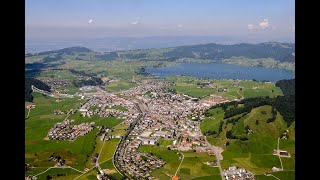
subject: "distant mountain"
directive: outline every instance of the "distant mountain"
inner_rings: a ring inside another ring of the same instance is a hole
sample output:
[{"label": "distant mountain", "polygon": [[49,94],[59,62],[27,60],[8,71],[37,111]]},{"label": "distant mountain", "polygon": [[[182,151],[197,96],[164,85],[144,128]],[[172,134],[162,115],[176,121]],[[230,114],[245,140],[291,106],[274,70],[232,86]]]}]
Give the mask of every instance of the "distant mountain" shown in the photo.
[{"label": "distant mountain", "polygon": [[85,47],[75,46],[77,47],[73,47],[65,48],[61,49],[52,51],[48,51],[37,53],[37,55],[48,55],[54,53],[61,54],[59,55],[64,54],[70,55],[75,52],[93,52],[93,51]]},{"label": "distant mountain", "polygon": [[[78,46],[76,47],[65,48],[53,51],[40,52],[34,55],[48,55],[42,59],[42,62],[50,62],[62,60],[66,57],[71,58],[75,58],[75,60],[106,60],[129,59],[152,60],[167,60],[172,61],[183,58],[204,59],[219,62],[222,60],[233,58],[258,59],[264,59],[269,58],[279,62],[289,62],[294,65],[295,59],[295,43],[266,42],[257,44],[244,43],[228,45],[225,45],[213,43],[196,45],[182,46],[169,48],[153,49],[143,49],[123,51],[118,51],[101,53],[97,52],[91,53],[93,51],[87,48]],[[85,55],[90,52],[90,58]],[[29,52],[26,57],[32,56]]]},{"label": "distant mountain", "polygon": [[187,46],[182,46],[174,48],[163,54],[166,58],[181,58],[185,57],[190,58],[206,59],[217,60],[225,59],[235,57],[244,57],[253,59],[262,58],[272,58],[279,61],[284,62],[284,61],[291,62],[295,62],[295,57],[293,54],[295,51],[295,43],[286,43],[270,42],[265,43],[255,44],[242,43],[231,45],[224,45],[212,43],[208,44],[197,45]]}]

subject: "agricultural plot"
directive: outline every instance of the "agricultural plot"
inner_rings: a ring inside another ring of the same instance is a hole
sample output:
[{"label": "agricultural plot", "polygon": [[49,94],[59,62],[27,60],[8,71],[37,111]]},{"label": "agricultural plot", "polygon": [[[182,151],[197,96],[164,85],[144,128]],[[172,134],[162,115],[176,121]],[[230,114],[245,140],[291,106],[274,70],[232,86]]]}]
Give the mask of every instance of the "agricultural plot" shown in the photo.
[{"label": "agricultural plot", "polygon": [[[217,108],[209,110],[206,118],[201,125],[202,132],[205,132],[209,130],[215,130],[216,132],[220,124],[215,121],[220,121],[224,122],[221,129],[221,133],[217,135],[212,135],[207,137],[210,143],[223,147],[224,151],[222,154],[223,156],[221,163],[222,168],[225,169],[231,166],[238,166],[246,169],[255,174],[263,174],[267,172],[272,172],[272,167],[281,167],[280,161],[278,156],[273,155],[273,150],[277,148],[278,139],[287,127],[287,125],[280,113],[278,111],[274,121],[268,123],[267,120],[272,117],[271,106],[267,106],[267,105],[252,109],[252,111],[246,115],[238,115],[230,118],[241,117],[236,123],[227,123],[227,120],[223,119],[224,112],[221,108]],[[295,166],[294,163],[294,139],[290,138],[286,140],[280,140],[280,149],[285,150],[292,154],[291,158],[282,158],[283,166],[285,171],[293,171]],[[226,135],[227,131],[230,131],[232,136],[239,137],[237,138],[227,138]],[[245,131],[245,127],[249,127],[253,133],[249,134]],[[259,178],[268,178],[270,177],[265,177],[259,176]],[[240,140],[244,137],[247,137],[247,139]]]},{"label": "agricultural plot", "polygon": [[[185,157],[177,174],[181,179],[190,179],[201,176],[218,175],[220,176],[218,168],[209,166],[204,163],[208,161],[214,161],[216,156],[210,156],[206,153],[184,152],[183,153]],[[165,146],[167,145],[160,145],[163,144],[169,144],[164,141],[160,141],[159,146],[143,146],[139,147],[139,150],[144,152],[151,153],[156,156],[164,160],[167,164],[155,171],[150,174],[160,179],[170,179],[174,175],[178,168],[181,161],[180,159],[182,156],[177,154],[177,151],[173,150],[168,150]]]},{"label": "agricultural plot", "polygon": [[[175,86],[168,87],[175,90],[179,93],[186,94],[195,97],[200,98],[204,98],[212,94],[219,95],[224,97],[233,99],[236,98],[240,99],[241,98],[249,98],[253,97],[264,96],[275,97],[283,94],[280,88],[276,87],[274,83],[267,83],[259,82],[248,80],[239,80],[239,81],[228,79],[223,79],[219,80],[215,79],[200,79],[192,77],[186,76],[173,76],[165,78],[169,82],[174,82]],[[209,83],[213,86],[207,86],[203,87],[199,84],[204,83]],[[219,91],[218,88],[226,89],[226,92]]]}]

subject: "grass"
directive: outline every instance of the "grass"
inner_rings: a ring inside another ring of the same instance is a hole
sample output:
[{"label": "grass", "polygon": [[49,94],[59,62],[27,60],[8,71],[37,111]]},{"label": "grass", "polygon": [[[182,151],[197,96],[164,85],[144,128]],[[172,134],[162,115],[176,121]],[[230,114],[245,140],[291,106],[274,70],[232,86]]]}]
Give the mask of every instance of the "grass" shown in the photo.
[{"label": "grass", "polygon": [[[37,180],[47,180],[47,177],[48,175],[54,178],[55,179],[72,179],[77,176],[81,174],[80,173],[72,169],[68,168],[52,168],[54,169],[50,169],[46,172],[37,176]],[[48,168],[33,168],[25,175],[35,175],[42,172],[46,170]]]},{"label": "grass", "polygon": [[117,125],[123,121],[123,119],[121,119],[114,117],[101,117],[97,115],[93,115],[92,117],[83,117],[80,112],[78,112],[74,114],[69,116],[69,119],[75,119],[74,125],[75,124],[80,124],[84,122],[95,122],[95,125],[99,126],[103,126],[111,128]]},{"label": "grass", "polygon": [[[242,167],[256,174],[262,174],[268,172],[272,172],[272,167],[280,167],[280,162],[277,156],[272,155],[273,150],[277,148],[277,140],[286,128],[286,123],[278,111],[276,121],[267,124],[267,119],[271,117],[271,106],[265,105],[254,109],[248,114],[242,117],[239,121],[234,124],[230,123],[227,126],[225,122],[221,132],[217,137],[213,136],[206,137],[211,144],[219,145],[224,149],[223,156],[221,163],[222,168],[225,169],[231,166],[237,166]],[[217,118],[215,120],[223,121],[223,113],[221,108],[216,108],[209,111],[209,115],[201,125],[201,131],[216,130],[220,124],[213,120],[213,118]],[[288,140],[280,140],[280,148],[289,151],[293,158],[282,158],[283,164],[285,170],[294,170],[295,162],[294,158],[295,152],[294,146],[295,142],[292,138]],[[248,137],[250,140],[243,141],[236,139],[227,139],[225,136],[227,130],[231,130],[232,135],[240,137]],[[252,129],[254,133],[250,135],[245,134],[244,127],[248,125]],[[259,124],[256,124],[256,120],[259,120]],[[230,142],[228,146],[226,146],[226,142]],[[293,128],[290,129],[294,132]]]},{"label": "grass", "polygon": [[210,130],[214,130],[214,131],[218,132],[219,127],[221,119],[223,121],[224,113],[222,109],[223,108],[214,108],[216,109],[212,109],[208,110],[208,114],[209,113],[212,115],[209,117],[207,117],[203,120],[205,121],[200,124],[201,132],[203,133]]},{"label": "grass", "polygon": [[[295,171],[280,171],[278,172],[272,173],[272,175],[282,180],[294,180],[295,178]],[[271,176],[267,176],[263,174],[261,175],[257,175],[255,176],[256,180],[274,180],[277,179]]]},{"label": "grass", "polygon": [[[56,108],[66,112],[72,108],[78,108],[80,101],[74,98],[63,99],[61,102],[57,102],[52,98],[44,96],[38,93],[34,93],[34,103],[36,104],[36,108],[31,110],[29,118],[25,122],[26,131],[25,132],[25,162],[40,167],[51,167],[56,163],[52,161],[48,161],[52,152],[66,160],[66,164],[83,171],[85,167],[90,167],[90,158],[94,152],[98,149],[100,150],[99,145],[100,138],[96,136],[98,131],[96,128],[85,136],[80,136],[73,142],[68,141],[44,140],[50,128],[55,124],[64,120],[67,115],[54,115],[53,112]],[[117,125],[124,120],[111,117],[109,118],[101,118],[97,116],[91,118],[85,117],[80,117],[80,113],[76,113],[68,118],[73,118],[76,120],[74,124],[79,124],[82,122],[90,122],[94,121],[98,125],[102,125],[110,127]],[[109,157],[108,152],[105,157]],[[97,141],[96,149],[95,146],[95,142]],[[128,126],[126,125],[121,127]]]},{"label": "grass", "polygon": [[171,86],[168,88],[174,89],[179,93],[189,95],[198,98],[202,98],[211,94],[214,93],[214,90],[209,88],[200,88],[195,84],[182,82],[178,82],[177,81],[176,86]]},{"label": "grass", "polygon": [[[173,76],[165,78],[169,82],[173,82],[177,85],[168,87],[174,89],[179,93],[187,94],[188,95],[199,98],[204,98],[210,94],[214,94],[233,99],[234,98],[243,98],[241,97],[247,98],[261,96],[268,96],[273,97],[278,96],[283,94],[280,88],[276,87],[274,83],[267,83],[257,82],[249,80],[242,80],[238,82],[230,79],[223,79],[219,80],[215,79],[200,79],[192,77],[186,76]],[[208,82],[221,88],[226,88],[228,92],[220,92],[216,89],[205,87],[201,89],[197,83],[202,83],[204,82]],[[238,85],[238,87],[232,85],[234,84]]]},{"label": "grass", "polygon": [[167,146],[172,145],[174,140],[168,139],[160,139],[159,144],[162,146]]},{"label": "grass", "polygon": [[99,157],[99,161],[98,162],[100,163],[113,157],[114,152],[118,143],[119,143],[120,139],[116,138],[114,138],[110,140],[105,142],[104,146]]},{"label": "grass", "polygon": [[123,90],[127,90],[135,86],[135,84],[127,81],[122,80],[124,81],[113,82],[109,83],[106,87],[106,90],[111,92],[115,92]]},{"label": "grass", "polygon": [[[205,176],[219,174],[218,168],[211,167],[203,163],[215,160],[215,156],[210,156],[206,153],[184,152],[183,153],[185,157],[180,169],[179,170],[177,175],[183,179],[189,179],[194,178],[200,176]],[[170,179],[175,173],[180,163],[179,157],[183,157],[177,154],[177,151],[173,150],[167,150],[165,141],[160,142],[160,146],[139,146],[139,150],[144,152],[151,153],[156,156],[164,160],[167,163],[163,167],[151,173],[154,176],[160,179]]]}]

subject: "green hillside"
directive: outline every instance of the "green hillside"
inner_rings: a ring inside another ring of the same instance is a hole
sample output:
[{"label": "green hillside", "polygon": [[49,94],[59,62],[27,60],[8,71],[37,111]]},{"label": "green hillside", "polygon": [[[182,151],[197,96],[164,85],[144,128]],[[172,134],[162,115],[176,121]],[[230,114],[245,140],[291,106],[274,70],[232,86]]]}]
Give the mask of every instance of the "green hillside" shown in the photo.
[{"label": "green hillside", "polygon": [[[225,111],[220,107],[211,109],[206,113],[207,117],[201,124],[201,130],[207,137],[210,143],[214,145],[220,146],[224,149],[223,156],[221,163],[222,168],[227,168],[231,166],[237,166],[242,167],[252,172],[256,175],[263,174],[267,172],[272,172],[272,167],[280,167],[281,165],[278,156],[273,155],[273,150],[277,148],[278,138],[282,138],[282,134],[287,128],[289,131],[289,139],[280,139],[280,149],[289,151],[291,158],[281,158],[283,164],[284,170],[293,171],[295,166],[294,163],[295,150],[294,145],[294,123],[287,127],[287,123],[283,119],[282,115],[278,112],[274,121],[268,123],[268,119],[272,118],[272,107],[268,105],[265,105],[252,109],[249,113],[245,113],[237,115],[224,119]],[[211,130],[217,133],[207,133]],[[221,133],[219,130],[220,123],[222,125],[220,129]],[[231,106],[230,109],[238,107]]]}]

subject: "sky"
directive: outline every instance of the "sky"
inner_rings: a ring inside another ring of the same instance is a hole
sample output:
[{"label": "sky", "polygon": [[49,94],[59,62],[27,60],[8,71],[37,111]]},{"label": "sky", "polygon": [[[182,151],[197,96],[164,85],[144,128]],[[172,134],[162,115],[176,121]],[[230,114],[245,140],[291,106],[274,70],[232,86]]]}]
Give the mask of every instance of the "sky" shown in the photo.
[{"label": "sky", "polygon": [[186,0],[26,0],[26,12],[25,16],[26,32],[26,38],[29,39],[45,38],[43,39],[83,38],[122,37],[170,36],[219,36],[240,38],[244,40],[261,39],[266,40],[281,39],[288,39],[294,42],[295,24],[295,0]]}]

